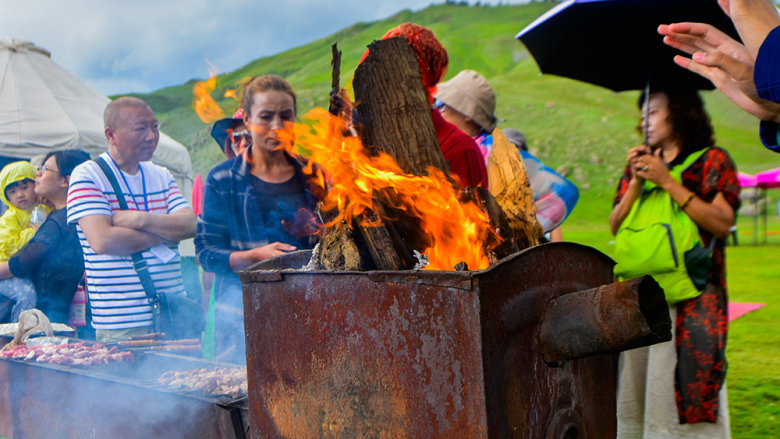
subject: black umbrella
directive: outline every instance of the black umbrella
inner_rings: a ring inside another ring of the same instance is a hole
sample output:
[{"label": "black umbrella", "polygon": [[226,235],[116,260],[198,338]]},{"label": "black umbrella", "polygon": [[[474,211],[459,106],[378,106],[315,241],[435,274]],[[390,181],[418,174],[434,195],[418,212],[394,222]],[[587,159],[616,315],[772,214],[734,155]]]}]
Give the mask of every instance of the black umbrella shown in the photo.
[{"label": "black umbrella", "polygon": [[570,0],[560,4],[523,29],[517,36],[526,46],[543,72],[571,78],[605,87],[617,91],[642,89],[651,81],[655,84],[678,85],[695,89],[714,89],[710,81],[675,64],[672,56],[683,53],[664,44],[657,30],[658,25],[687,21],[710,23],[739,42],[739,35],[730,20],[714,0]]}]

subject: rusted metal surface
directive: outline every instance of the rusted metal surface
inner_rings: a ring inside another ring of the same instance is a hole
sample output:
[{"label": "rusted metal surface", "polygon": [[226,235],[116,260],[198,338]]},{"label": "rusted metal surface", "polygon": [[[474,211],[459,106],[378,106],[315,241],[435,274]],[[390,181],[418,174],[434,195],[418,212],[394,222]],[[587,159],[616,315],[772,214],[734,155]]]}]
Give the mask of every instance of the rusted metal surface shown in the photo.
[{"label": "rusted metal surface", "polygon": [[616,357],[611,355],[595,356],[567,362],[556,368],[549,367],[543,360],[537,342],[537,333],[543,312],[551,298],[567,293],[584,290],[611,283],[613,262],[607,257],[591,248],[569,243],[555,243],[532,248],[506,259],[485,273],[477,274],[480,280],[481,313],[485,386],[490,437],[575,439],[580,438],[610,438],[616,435],[615,396]]},{"label": "rusted metal surface", "polygon": [[347,273],[300,273],[281,275],[282,280],[247,284],[250,292],[245,298],[245,325],[248,339],[247,362],[250,393],[250,420],[253,437],[478,437],[486,435],[486,429],[479,331],[479,299],[471,287],[470,277],[458,273],[421,276],[425,283],[398,282],[397,272]]},{"label": "rusted metal surface", "polygon": [[201,367],[224,366],[224,364],[172,355],[151,354],[140,358],[138,362],[104,367],[81,367],[0,359],[0,436],[12,438],[183,438],[241,438],[246,436],[247,407],[245,401],[206,396],[192,392],[179,392],[166,389],[156,384],[156,379],[163,371],[173,369],[182,370]]},{"label": "rusted metal surface", "polygon": [[539,328],[539,344],[544,360],[549,364],[558,363],[597,354],[615,353],[625,350],[671,340],[671,322],[664,296],[664,291],[651,276],[601,286],[593,289],[566,294],[550,300]]},{"label": "rusted metal surface", "polygon": [[540,246],[515,254],[480,272],[308,272],[282,269],[286,264],[283,258],[241,273],[244,294],[250,410],[253,437],[426,437],[607,438],[615,436],[615,355],[600,355],[567,362],[556,368],[544,363],[537,341],[540,322],[550,300],[563,294],[592,289],[612,282],[612,260],[594,249],[570,243],[557,243]]}]

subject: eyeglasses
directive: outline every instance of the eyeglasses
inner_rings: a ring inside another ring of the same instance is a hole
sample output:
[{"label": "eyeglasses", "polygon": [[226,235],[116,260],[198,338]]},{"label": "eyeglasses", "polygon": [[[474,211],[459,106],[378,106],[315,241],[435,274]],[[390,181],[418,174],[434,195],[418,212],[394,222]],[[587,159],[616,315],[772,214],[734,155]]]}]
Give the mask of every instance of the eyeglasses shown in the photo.
[{"label": "eyeglasses", "polygon": [[248,141],[251,141],[251,134],[248,130],[244,130],[240,132],[235,132],[231,133],[231,137],[230,138],[232,143],[239,143],[242,139],[242,138]]},{"label": "eyeglasses", "polygon": [[443,102],[437,99],[435,99],[433,104],[434,108],[443,113],[446,109],[446,104]]},{"label": "eyeglasses", "polygon": [[42,173],[43,173],[47,171],[50,171],[61,175],[60,171],[59,171],[55,169],[48,168],[47,166],[43,165],[42,165],[37,168],[37,170]]}]

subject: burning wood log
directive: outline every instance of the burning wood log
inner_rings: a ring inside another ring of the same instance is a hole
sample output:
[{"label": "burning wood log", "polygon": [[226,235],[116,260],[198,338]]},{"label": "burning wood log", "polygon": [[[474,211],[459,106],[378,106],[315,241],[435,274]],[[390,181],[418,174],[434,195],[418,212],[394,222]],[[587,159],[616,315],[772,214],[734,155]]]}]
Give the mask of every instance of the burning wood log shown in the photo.
[{"label": "burning wood log", "polygon": [[370,269],[372,267],[366,265],[366,259],[361,253],[354,236],[353,229],[343,222],[339,222],[331,228],[322,229],[320,241],[314,249],[311,260],[306,269],[316,270],[339,271],[343,270],[348,271],[358,271]]},{"label": "burning wood log", "polygon": [[[353,85],[357,102],[353,127],[359,135],[364,152],[353,158],[344,172],[354,173],[354,179],[340,182],[339,207],[354,195],[359,201],[360,209],[342,217],[342,221],[326,229],[309,265],[313,269],[342,270],[410,270],[417,262],[410,256],[413,251],[429,256],[432,268],[450,270],[458,266],[464,269],[480,269],[516,251],[538,243],[542,228],[537,229],[533,199],[520,157],[515,151],[516,162],[497,174],[503,199],[498,202],[490,192],[476,188],[456,190],[439,145],[431,114],[431,110],[416,57],[404,38],[376,41],[369,46],[370,53],[356,70]],[[323,212],[326,223],[340,216],[339,212]],[[366,173],[363,160],[379,164]],[[338,113],[354,112],[348,106],[337,109]],[[332,127],[331,132],[335,137],[344,130]],[[334,47],[334,69],[338,63]],[[496,160],[509,154],[505,151]],[[519,176],[521,183],[513,182]]]},{"label": "burning wood log", "polygon": [[517,241],[514,237],[516,233],[510,222],[509,218],[492,194],[487,189],[472,186],[462,190],[460,198],[462,202],[472,202],[479,206],[480,209],[488,213],[490,220],[492,230],[496,231],[496,234],[491,236],[491,240],[482,244],[488,249],[493,249],[488,253],[488,257],[491,264],[528,246],[519,246]]},{"label": "burning wood log", "polygon": [[[369,46],[370,54],[357,68],[353,84],[358,104],[355,109],[358,117],[356,128],[364,144],[374,155],[383,152],[391,156],[406,173],[420,176],[428,174],[427,167],[433,166],[448,174],[449,168],[441,152],[430,114],[430,108],[416,59],[411,49],[403,37],[374,42]],[[421,231],[418,223],[392,207],[386,198],[393,194],[378,194],[378,205],[383,206],[382,212],[370,212],[355,226],[369,255],[369,262],[362,258],[358,249],[348,242],[347,227],[340,227],[322,234],[321,248],[314,255],[314,267],[336,269],[341,262],[347,264],[343,269],[374,268],[388,270],[411,269],[415,262],[409,250],[422,250],[427,247],[428,239]],[[337,51],[333,47],[334,69],[339,65]],[[388,215],[397,220],[391,223],[387,222]],[[334,70],[333,87],[337,84]],[[341,256],[337,255],[339,251],[347,252]]]},{"label": "burning wood log", "polygon": [[536,210],[529,180],[521,157],[516,147],[507,138],[500,129],[494,129],[493,134],[493,146],[488,161],[488,178],[490,191],[507,216],[509,224],[514,232],[513,240],[517,242],[520,249],[537,245],[544,232],[543,228],[536,218]]}]

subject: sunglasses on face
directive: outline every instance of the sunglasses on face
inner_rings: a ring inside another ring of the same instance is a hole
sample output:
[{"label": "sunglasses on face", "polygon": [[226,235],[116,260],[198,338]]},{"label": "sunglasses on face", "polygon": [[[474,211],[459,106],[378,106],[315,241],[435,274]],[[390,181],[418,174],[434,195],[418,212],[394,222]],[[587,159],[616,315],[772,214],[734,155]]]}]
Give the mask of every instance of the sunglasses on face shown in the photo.
[{"label": "sunglasses on face", "polygon": [[244,139],[247,141],[251,141],[251,133],[247,130],[243,130],[243,131],[231,133],[231,137],[230,138],[232,143],[240,143],[241,140]]},{"label": "sunglasses on face", "polygon": [[446,106],[445,103],[437,99],[435,99],[433,104],[434,108],[441,112],[443,112],[446,110]]}]

